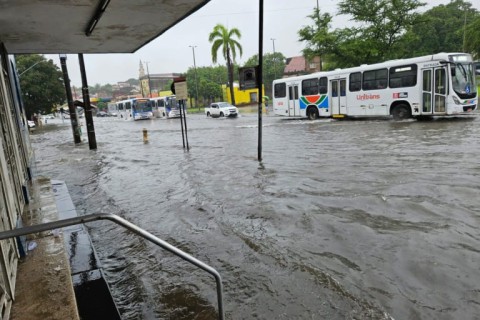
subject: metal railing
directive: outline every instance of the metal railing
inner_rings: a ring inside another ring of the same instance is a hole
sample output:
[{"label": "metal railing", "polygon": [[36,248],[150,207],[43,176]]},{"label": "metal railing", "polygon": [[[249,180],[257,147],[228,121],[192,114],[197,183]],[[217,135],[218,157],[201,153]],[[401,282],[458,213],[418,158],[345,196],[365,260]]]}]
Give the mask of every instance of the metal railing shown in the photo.
[{"label": "metal railing", "polygon": [[81,216],[30,226],[20,228],[12,230],[4,231],[0,232],[0,240],[41,232],[94,221],[101,220],[109,220],[114,222],[170,252],[178,256],[212,275],[215,279],[216,283],[218,306],[218,317],[220,320],[224,320],[223,299],[223,288],[221,276],[215,269],[168,243],[124,219],[114,214],[104,213],[96,213],[98,214],[93,214]]}]

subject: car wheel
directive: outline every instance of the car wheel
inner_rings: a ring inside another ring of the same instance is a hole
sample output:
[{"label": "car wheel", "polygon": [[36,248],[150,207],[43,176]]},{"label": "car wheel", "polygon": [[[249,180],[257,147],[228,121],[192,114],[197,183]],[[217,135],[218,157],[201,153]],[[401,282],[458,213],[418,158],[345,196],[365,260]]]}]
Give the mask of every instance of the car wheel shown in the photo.
[{"label": "car wheel", "polygon": [[222,112],[220,112],[220,117],[224,117],[224,113]]},{"label": "car wheel", "polygon": [[210,117],[210,112],[207,112],[207,117]]}]

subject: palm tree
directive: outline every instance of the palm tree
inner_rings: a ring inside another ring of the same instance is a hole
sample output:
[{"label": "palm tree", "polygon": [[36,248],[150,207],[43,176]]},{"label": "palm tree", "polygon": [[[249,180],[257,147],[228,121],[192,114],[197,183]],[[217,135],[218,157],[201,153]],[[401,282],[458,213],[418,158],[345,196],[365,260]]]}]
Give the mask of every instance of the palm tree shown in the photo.
[{"label": "palm tree", "polygon": [[230,90],[230,94],[232,98],[232,104],[235,105],[234,91],[233,84],[233,63],[235,60],[237,49],[242,56],[242,48],[239,42],[233,38],[236,36],[239,40],[241,37],[241,33],[237,28],[233,28],[229,30],[224,26],[220,24],[217,24],[212,31],[209,36],[209,42],[213,43],[211,51],[212,55],[212,59],[213,63],[217,63],[217,53],[220,47],[222,47],[222,52],[227,64],[228,75]]}]

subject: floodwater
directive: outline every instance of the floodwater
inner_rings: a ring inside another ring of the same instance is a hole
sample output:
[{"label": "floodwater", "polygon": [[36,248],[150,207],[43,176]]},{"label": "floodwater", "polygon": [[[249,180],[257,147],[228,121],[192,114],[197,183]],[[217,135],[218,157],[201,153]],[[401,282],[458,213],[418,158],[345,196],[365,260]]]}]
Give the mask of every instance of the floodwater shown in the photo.
[{"label": "floodwater", "polygon": [[[480,319],[480,211],[479,207],[480,159],[480,118],[395,122],[387,120],[337,121],[333,120],[295,121],[266,116],[263,120],[263,162],[257,162],[257,114],[245,114],[235,119],[213,119],[193,114],[187,116],[189,151],[183,149],[180,122],[176,119],[129,122],[114,118],[94,118],[98,150],[90,152],[84,126],[81,146],[75,146],[69,121],[53,120],[32,134],[31,141],[35,150],[37,174],[65,181],[79,214],[107,212],[119,215],[210,265],[223,276],[226,319]],[[215,319],[217,307],[215,281],[210,275],[111,222],[101,220],[87,225],[123,319]],[[142,141],[142,128],[148,129],[149,143]]]}]

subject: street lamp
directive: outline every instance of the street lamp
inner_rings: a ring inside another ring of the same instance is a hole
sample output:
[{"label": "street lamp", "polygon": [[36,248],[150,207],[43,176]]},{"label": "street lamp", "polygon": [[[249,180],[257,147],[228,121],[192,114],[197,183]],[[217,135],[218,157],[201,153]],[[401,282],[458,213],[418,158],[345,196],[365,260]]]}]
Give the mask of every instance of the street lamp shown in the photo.
[{"label": "street lamp", "polygon": [[463,52],[467,52],[465,50],[465,46],[466,30],[467,14],[467,6],[465,3],[464,10],[464,18],[463,35],[463,42],[462,46]]},{"label": "street lamp", "polygon": [[274,70],[274,76],[275,80],[277,78],[276,73],[276,65],[275,50],[275,40],[276,40],[275,38],[271,38],[273,45],[273,54]]},{"label": "street lamp", "polygon": [[196,46],[188,46],[192,48],[193,56],[194,66],[195,84],[195,103],[199,109],[198,100],[198,89],[197,72],[196,66],[195,53],[195,47],[198,47]]}]

